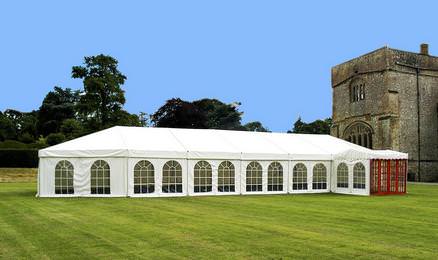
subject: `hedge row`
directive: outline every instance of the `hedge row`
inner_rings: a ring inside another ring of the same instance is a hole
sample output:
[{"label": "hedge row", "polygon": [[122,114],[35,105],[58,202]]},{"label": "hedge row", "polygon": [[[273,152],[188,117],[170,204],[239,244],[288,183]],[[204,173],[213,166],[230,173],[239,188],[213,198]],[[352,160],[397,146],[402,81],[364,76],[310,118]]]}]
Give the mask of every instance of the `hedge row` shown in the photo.
[{"label": "hedge row", "polygon": [[34,149],[0,149],[0,167],[21,168],[38,168],[38,150]]}]

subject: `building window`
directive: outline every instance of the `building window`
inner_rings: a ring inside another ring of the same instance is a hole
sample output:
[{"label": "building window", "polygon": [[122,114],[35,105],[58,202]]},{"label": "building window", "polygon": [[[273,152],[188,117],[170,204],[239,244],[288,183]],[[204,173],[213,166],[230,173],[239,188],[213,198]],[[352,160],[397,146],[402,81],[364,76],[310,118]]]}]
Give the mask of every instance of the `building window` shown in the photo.
[{"label": "building window", "polygon": [[204,161],[200,161],[195,165],[194,170],[194,192],[211,192],[212,190],[212,168],[210,164],[208,162]]},{"label": "building window", "polygon": [[55,167],[55,194],[74,194],[73,180],[74,170],[73,166],[69,161],[63,160],[59,162],[58,162]]},{"label": "building window", "polygon": [[137,163],[134,168],[134,193],[138,194],[147,193],[153,193],[155,190],[154,169],[153,165],[149,161],[143,160]]},{"label": "building window", "polygon": [[363,82],[359,81],[354,81],[350,86],[350,102],[357,102],[365,99],[365,85]]},{"label": "building window", "polygon": [[307,170],[306,166],[302,163],[299,163],[295,165],[293,169],[293,176],[292,185],[293,190],[307,190]]},{"label": "building window", "polygon": [[246,169],[246,190],[247,192],[251,192],[262,191],[262,166],[257,162],[254,161],[249,164],[248,165]]},{"label": "building window", "polygon": [[313,168],[313,177],[312,188],[315,190],[323,189],[327,189],[327,172],[326,167],[321,163],[317,163]]},{"label": "building window", "polygon": [[353,172],[353,188],[360,189],[365,189],[366,182],[365,179],[365,168],[363,164],[361,163],[357,163],[354,165]]},{"label": "building window", "polygon": [[340,163],[337,168],[337,187],[340,188],[348,188],[348,168],[346,164],[344,163]]},{"label": "building window", "polygon": [[273,162],[269,165],[268,170],[268,191],[283,191],[283,169],[282,165],[278,162]]},{"label": "building window", "polygon": [[110,168],[107,162],[102,160],[97,160],[99,161],[95,161],[91,167],[91,194],[110,194]]},{"label": "building window", "polygon": [[163,170],[162,191],[164,193],[182,193],[182,169],[180,164],[176,161],[171,161],[165,162],[167,163],[163,166]]},{"label": "building window", "polygon": [[224,161],[219,165],[218,170],[218,191],[221,192],[235,192],[235,170],[234,166],[231,162],[227,161]]},{"label": "building window", "polygon": [[367,148],[372,149],[373,145],[372,144],[373,140],[372,136],[373,132],[370,126],[365,123],[361,122],[355,122],[348,126],[347,128],[344,132],[344,139],[352,143],[360,145]]}]

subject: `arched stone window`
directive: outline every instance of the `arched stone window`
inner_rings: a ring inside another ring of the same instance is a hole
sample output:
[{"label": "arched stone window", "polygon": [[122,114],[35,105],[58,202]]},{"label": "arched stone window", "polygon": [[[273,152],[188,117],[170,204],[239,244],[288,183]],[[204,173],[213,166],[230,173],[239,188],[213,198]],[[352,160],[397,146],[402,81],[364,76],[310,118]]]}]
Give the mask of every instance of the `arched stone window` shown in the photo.
[{"label": "arched stone window", "polygon": [[350,102],[357,102],[365,99],[365,84],[362,80],[359,79],[351,81],[350,86]]},{"label": "arched stone window", "polygon": [[362,163],[357,163],[354,165],[353,172],[353,188],[360,189],[365,189],[366,182],[365,167]]},{"label": "arched stone window", "polygon": [[141,160],[135,165],[134,170],[134,193],[138,194],[145,193],[153,193],[155,190],[154,167],[149,161],[145,160]]},{"label": "arched stone window", "polygon": [[282,191],[283,189],[283,169],[282,165],[278,162],[273,162],[269,165],[268,170],[268,191]]},{"label": "arched stone window", "polygon": [[313,176],[312,187],[314,190],[323,189],[327,189],[327,170],[323,163],[317,163],[313,168]]},{"label": "arched stone window", "polygon": [[251,192],[262,191],[262,166],[257,162],[254,161],[249,164],[248,165],[246,169],[246,190],[247,192]]},{"label": "arched stone window", "polygon": [[221,192],[235,192],[235,169],[233,164],[229,161],[222,161],[218,168],[218,191]]},{"label": "arched stone window", "polygon": [[340,163],[337,168],[337,187],[340,188],[348,188],[348,166],[344,163]]},{"label": "arched stone window", "polygon": [[292,185],[293,190],[307,190],[308,186],[307,181],[307,170],[306,166],[302,163],[298,163],[294,166],[293,170],[293,174]]},{"label": "arched stone window", "polygon": [[368,148],[372,149],[373,135],[373,131],[371,127],[367,124],[363,122],[355,122],[348,126],[344,132],[344,136],[343,134],[344,139],[348,141]]},{"label": "arched stone window", "polygon": [[182,193],[182,168],[180,164],[176,161],[172,160],[167,162],[166,163],[163,167],[162,180],[162,192],[165,193]]},{"label": "arched stone window", "polygon": [[56,164],[55,171],[55,194],[73,194],[74,192],[73,181],[74,170],[73,166],[69,161],[63,160]]},{"label": "arched stone window", "polygon": [[91,167],[91,194],[110,194],[110,169],[109,165],[106,161],[102,160],[96,160]]},{"label": "arched stone window", "polygon": [[194,192],[211,192],[212,190],[212,168],[210,164],[208,162],[204,161],[200,161],[195,165],[194,170]]}]

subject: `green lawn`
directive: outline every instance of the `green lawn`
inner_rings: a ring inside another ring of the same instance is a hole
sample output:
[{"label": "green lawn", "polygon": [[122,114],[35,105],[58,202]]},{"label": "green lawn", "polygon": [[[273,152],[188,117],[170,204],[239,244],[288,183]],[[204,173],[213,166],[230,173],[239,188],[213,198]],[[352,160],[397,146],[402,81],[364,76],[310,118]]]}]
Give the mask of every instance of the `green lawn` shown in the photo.
[{"label": "green lawn", "polygon": [[408,185],[409,196],[383,196],[365,197],[328,194],[312,195],[230,196],[139,199],[127,198],[96,199],[92,198],[49,199],[35,198],[36,183],[0,183],[0,259],[33,258],[73,258],[80,259],[103,258],[213,258],[217,259],[230,258],[363,258],[410,258],[429,259],[438,258],[438,186],[424,185]]}]

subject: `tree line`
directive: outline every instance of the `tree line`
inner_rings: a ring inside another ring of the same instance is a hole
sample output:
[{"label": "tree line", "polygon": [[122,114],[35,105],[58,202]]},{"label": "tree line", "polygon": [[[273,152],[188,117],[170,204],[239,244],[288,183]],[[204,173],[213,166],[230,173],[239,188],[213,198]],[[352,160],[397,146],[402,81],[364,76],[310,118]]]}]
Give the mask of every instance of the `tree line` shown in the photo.
[{"label": "tree line", "polygon": [[[216,99],[207,98],[189,102],[176,97],[168,100],[155,112],[150,115],[142,112],[138,114],[132,114],[122,108],[126,101],[124,91],[122,87],[127,77],[118,70],[118,62],[113,56],[101,55],[85,57],[82,65],[72,67],[71,78],[82,80],[83,89],[77,90],[55,86],[45,97],[39,109],[27,112],[10,109],[0,112],[0,148],[41,148],[85,135],[97,131],[117,125],[124,126],[187,128],[236,130],[265,132],[269,131],[261,122],[257,121],[242,124],[242,118],[243,112],[239,111],[240,102],[236,102],[228,104]],[[331,119],[317,120],[311,123],[305,123],[299,118],[288,132],[303,133],[329,134]]]}]

